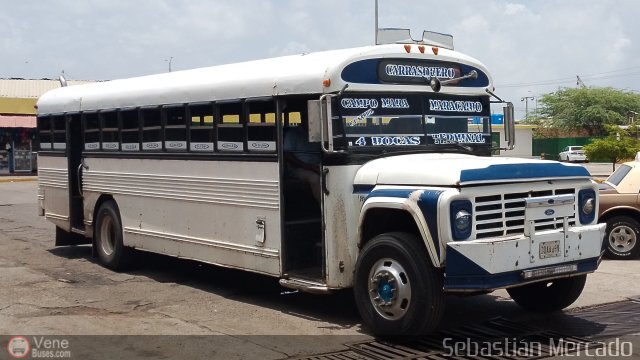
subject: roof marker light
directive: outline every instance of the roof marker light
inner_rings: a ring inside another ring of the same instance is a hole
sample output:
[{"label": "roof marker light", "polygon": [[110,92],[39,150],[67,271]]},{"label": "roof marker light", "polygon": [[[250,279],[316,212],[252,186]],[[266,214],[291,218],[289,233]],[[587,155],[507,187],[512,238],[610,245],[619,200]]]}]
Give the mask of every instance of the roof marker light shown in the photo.
[{"label": "roof marker light", "polygon": [[439,49],[438,47],[432,47],[432,52],[433,50],[434,55],[438,55]]},{"label": "roof marker light", "polygon": [[424,54],[425,50],[425,46],[421,45],[419,46],[418,47],[419,51]]},{"label": "roof marker light", "polygon": [[404,48],[408,54],[409,53],[411,52],[411,45],[407,44],[404,45]]},{"label": "roof marker light", "polygon": [[331,80],[329,79],[324,79],[322,83],[324,87],[329,87],[331,84]]}]

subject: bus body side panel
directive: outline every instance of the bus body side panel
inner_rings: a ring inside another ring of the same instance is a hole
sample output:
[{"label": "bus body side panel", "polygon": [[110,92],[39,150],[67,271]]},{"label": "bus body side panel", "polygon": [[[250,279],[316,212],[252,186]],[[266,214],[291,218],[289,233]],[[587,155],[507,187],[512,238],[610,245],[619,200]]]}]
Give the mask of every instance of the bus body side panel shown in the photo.
[{"label": "bus body side panel", "polygon": [[352,165],[348,166],[325,166],[329,171],[326,178],[326,186],[329,193],[324,195],[324,216],[326,228],[325,234],[326,281],[329,288],[342,288],[352,286],[353,282],[353,270],[356,264],[358,251],[357,244],[357,229],[360,212],[362,206],[357,197],[353,196],[353,180],[360,165]]},{"label": "bus body side panel", "polygon": [[90,169],[83,172],[83,184],[86,201],[85,215],[87,219],[92,219],[95,204],[100,194],[110,194],[118,204],[123,224],[125,245],[149,251],[277,276],[280,275],[280,248],[281,244],[278,169],[278,162],[257,162],[253,163],[226,161],[126,159],[87,158],[85,162]]},{"label": "bus body side panel", "polygon": [[38,155],[38,178],[40,195],[43,196],[43,205],[45,218],[66,231],[70,231],[69,208],[68,166],[67,157],[63,156],[49,156],[42,153]]}]

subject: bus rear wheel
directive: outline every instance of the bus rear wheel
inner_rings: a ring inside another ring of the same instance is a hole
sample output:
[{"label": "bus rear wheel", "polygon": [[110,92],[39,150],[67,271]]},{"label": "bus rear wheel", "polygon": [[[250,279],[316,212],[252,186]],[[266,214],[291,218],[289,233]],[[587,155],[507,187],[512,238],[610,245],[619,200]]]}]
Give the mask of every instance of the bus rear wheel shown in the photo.
[{"label": "bus rear wheel", "polygon": [[365,325],[377,336],[401,338],[405,340],[434,331],[440,323],[444,310],[444,295],[442,289],[442,278],[431,265],[424,249],[414,235],[403,233],[387,233],[376,236],[364,246],[357,262],[354,287],[354,294],[357,307]]},{"label": "bus rear wheel", "polygon": [[118,207],[114,201],[108,200],[101,204],[97,213],[96,218],[95,237],[96,241],[95,245],[97,254],[100,262],[104,266],[113,270],[123,270],[128,265],[131,249],[127,248],[123,245],[123,229]]},{"label": "bus rear wheel", "polygon": [[581,294],[585,285],[587,274],[577,276],[533,283],[522,286],[507,289],[507,291],[514,301],[523,308],[530,311],[544,313],[562,310],[572,304]]}]

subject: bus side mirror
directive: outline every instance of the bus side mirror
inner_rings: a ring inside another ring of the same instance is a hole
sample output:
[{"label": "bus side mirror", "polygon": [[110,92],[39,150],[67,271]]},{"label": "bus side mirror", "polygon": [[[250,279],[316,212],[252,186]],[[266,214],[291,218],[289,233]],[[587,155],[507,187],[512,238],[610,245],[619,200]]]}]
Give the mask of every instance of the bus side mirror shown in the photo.
[{"label": "bus side mirror", "polygon": [[319,142],[322,140],[321,131],[322,127],[321,114],[321,102],[318,100],[307,100],[307,110],[308,112],[307,117],[308,121],[309,141],[312,142]]},{"label": "bus side mirror", "polygon": [[515,124],[514,107],[512,103],[508,102],[506,106],[503,109],[504,116],[505,136],[505,140],[507,143],[507,150],[513,150],[515,145]]}]

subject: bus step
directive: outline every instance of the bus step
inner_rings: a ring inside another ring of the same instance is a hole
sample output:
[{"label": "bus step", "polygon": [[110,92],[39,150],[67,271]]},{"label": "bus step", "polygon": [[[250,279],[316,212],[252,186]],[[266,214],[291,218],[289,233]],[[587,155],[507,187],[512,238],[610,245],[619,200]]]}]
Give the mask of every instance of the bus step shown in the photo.
[{"label": "bus step", "polygon": [[281,286],[291,289],[297,290],[308,293],[319,294],[327,294],[332,291],[323,283],[308,280],[304,279],[290,278],[288,279],[280,279],[279,282]]},{"label": "bus step", "polygon": [[71,230],[72,233],[78,234],[84,236],[86,236],[86,232],[85,229],[78,228],[72,227]]}]

